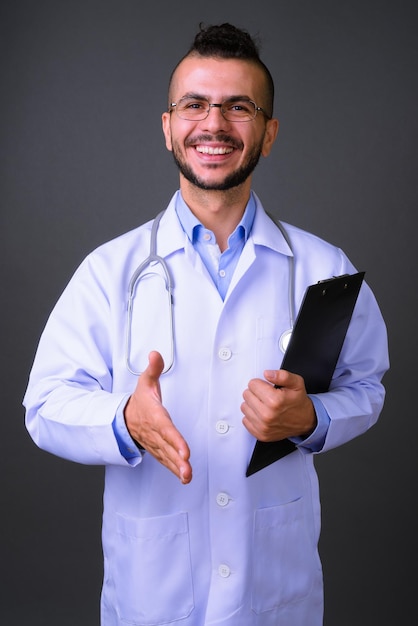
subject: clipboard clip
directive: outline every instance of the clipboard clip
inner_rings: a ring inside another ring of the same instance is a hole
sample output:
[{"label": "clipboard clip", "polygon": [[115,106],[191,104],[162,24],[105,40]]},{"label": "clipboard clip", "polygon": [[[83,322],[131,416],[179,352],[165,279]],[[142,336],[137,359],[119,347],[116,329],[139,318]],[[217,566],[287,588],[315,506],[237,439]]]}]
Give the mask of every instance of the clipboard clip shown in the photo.
[{"label": "clipboard clip", "polygon": [[[316,284],[323,284],[330,283],[336,279],[340,279],[346,277],[350,277],[350,274],[346,273],[341,275],[331,277],[331,278],[321,280]],[[327,292],[326,288],[323,288],[321,296],[325,296]],[[347,289],[348,287],[348,283],[344,283],[343,288],[343,289]]]},{"label": "clipboard clip", "polygon": [[316,283],[319,284],[326,283],[332,281],[337,278],[349,277],[351,275],[347,273],[344,274],[335,276],[334,276],[330,278],[320,280]]}]

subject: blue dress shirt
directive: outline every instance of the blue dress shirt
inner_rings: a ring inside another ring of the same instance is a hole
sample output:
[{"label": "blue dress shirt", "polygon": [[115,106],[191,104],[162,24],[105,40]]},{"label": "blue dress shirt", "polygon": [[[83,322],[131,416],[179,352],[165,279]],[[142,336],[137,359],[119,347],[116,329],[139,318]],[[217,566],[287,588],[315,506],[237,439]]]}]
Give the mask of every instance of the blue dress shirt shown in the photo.
[{"label": "blue dress shirt", "polygon": [[251,195],[243,216],[233,233],[229,236],[227,249],[221,253],[213,232],[203,226],[190,210],[182,198],[180,193],[176,205],[176,211],[181,225],[190,241],[201,257],[213,280],[223,300],[224,300],[239,258],[250,233],[254,221],[256,206],[254,197]]}]

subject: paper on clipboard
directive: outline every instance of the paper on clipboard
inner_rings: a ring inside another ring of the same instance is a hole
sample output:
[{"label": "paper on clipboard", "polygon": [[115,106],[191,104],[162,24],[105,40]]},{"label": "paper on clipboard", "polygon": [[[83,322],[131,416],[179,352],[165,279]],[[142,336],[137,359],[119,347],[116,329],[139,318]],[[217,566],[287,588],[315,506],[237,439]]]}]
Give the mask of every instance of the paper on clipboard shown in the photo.
[{"label": "paper on clipboard", "polygon": [[[300,375],[304,378],[307,393],[320,393],[328,390],[341,350],[363,280],[366,272],[359,272],[352,275],[344,275],[321,281],[307,288],[294,327],[290,341],[281,364],[281,368]],[[286,439],[275,442],[263,442],[257,441],[246,474],[249,476],[295,450],[295,444]]]}]

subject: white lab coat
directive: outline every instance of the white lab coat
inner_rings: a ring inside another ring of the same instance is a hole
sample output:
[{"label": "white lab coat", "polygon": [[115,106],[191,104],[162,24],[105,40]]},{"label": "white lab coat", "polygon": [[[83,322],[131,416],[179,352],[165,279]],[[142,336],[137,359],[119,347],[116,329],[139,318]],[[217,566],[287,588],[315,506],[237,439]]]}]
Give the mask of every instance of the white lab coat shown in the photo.
[{"label": "white lab coat", "polygon": [[[304,447],[248,478],[244,475],[255,441],[242,425],[242,393],[252,377],[262,377],[264,370],[280,368],[279,336],[289,327],[288,298],[288,257],[292,252],[258,201],[253,229],[239,261],[225,301],[221,299],[202,262],[179,225],[174,208],[174,196],[159,226],[157,252],[167,260],[174,283],[175,362],[173,368],[161,378],[163,403],[190,446],[194,480],[186,487],[148,453],[128,461],[121,455],[111,426],[117,411],[135,387],[137,379],[126,367],[125,352],[127,287],[132,273],[149,252],[150,222],[100,247],[81,264],[53,311],[40,342],[25,398],[27,429],[41,448],[76,462],[106,465],[103,526],[103,543],[105,570],[102,597],[102,626],[178,624],[184,626],[319,626],[322,622],[322,573],[317,548],[320,529],[320,508],[317,478],[311,453]],[[385,396],[380,380],[388,365],[385,327],[370,289],[363,285],[330,391],[320,396],[331,420],[323,451],[333,448],[366,431],[377,419]],[[307,285],[332,276],[356,271],[341,251],[310,234],[287,225],[296,258],[295,297],[299,304]],[[147,279],[138,288],[132,327],[132,353],[138,363],[152,346],[169,353],[166,313],[161,301],[164,289],[159,279]]]}]

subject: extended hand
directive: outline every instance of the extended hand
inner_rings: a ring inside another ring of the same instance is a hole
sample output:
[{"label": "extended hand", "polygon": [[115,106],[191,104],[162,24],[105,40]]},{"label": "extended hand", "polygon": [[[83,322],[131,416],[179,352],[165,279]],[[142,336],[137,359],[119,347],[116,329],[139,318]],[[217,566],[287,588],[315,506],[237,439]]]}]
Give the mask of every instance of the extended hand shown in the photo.
[{"label": "extended hand", "polygon": [[[243,394],[244,401],[240,407],[244,415],[243,424],[254,437],[261,441],[276,441],[291,437],[302,436],[307,437],[316,427],[316,416],[312,401],[307,394],[302,377],[284,370],[270,371],[264,373],[266,380],[256,379],[251,380]],[[274,385],[280,387],[275,389]]]},{"label": "extended hand", "polygon": [[190,452],[188,445],[173,423],[167,411],[162,404],[161,393],[159,379],[164,367],[164,363],[161,354],[155,351],[150,353],[148,366],[138,379],[137,387],[129,399],[124,411],[126,425],[132,437],[161,463],[176,475],[185,484],[190,482],[192,478],[192,469],[189,462]]}]

